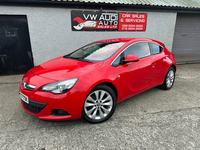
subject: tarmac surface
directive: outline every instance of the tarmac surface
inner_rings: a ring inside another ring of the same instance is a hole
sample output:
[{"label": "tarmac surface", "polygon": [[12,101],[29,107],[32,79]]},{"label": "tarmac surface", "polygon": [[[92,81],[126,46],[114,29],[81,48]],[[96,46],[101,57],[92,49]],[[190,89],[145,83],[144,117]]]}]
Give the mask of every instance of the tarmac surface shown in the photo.
[{"label": "tarmac surface", "polygon": [[168,91],[162,90],[158,88],[154,88],[126,100],[118,104],[114,114],[108,121],[100,124],[89,124],[82,119],[62,122],[52,122],[39,120],[22,109],[18,92],[19,90],[19,83],[23,75],[0,76],[0,149],[23,150],[77,150],[81,149],[86,150],[97,150],[120,149],[124,150],[129,149],[144,150],[148,149],[153,150],[177,149],[176,150],[200,149],[200,64],[190,64],[186,65],[178,65],[175,83],[172,89]]}]

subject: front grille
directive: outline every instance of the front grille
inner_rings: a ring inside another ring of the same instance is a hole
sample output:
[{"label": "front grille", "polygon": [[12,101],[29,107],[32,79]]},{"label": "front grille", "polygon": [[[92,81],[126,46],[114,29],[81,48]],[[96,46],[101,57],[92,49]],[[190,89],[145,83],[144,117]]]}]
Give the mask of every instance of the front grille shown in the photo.
[{"label": "front grille", "polygon": [[47,104],[48,103],[42,103],[34,101],[33,101],[29,99],[29,104],[25,103],[27,102],[22,101],[24,108],[30,111],[31,112],[36,114],[40,112]]}]

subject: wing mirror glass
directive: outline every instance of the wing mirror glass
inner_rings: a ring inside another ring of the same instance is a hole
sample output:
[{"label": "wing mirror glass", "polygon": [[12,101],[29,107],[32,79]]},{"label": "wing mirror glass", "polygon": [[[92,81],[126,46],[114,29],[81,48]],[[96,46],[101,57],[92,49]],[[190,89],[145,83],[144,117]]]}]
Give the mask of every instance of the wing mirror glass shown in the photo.
[{"label": "wing mirror glass", "polygon": [[124,64],[131,62],[135,62],[139,61],[139,57],[135,55],[127,55],[125,59],[123,61]]}]

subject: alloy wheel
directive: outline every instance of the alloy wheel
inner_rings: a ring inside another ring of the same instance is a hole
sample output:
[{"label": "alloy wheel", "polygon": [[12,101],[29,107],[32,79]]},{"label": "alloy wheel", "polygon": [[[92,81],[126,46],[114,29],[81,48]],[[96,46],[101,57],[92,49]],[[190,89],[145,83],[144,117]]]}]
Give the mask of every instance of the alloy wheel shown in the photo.
[{"label": "alloy wheel", "polygon": [[99,120],[103,119],[109,115],[113,107],[113,99],[111,95],[111,94],[104,90],[96,90],[91,93],[90,93],[86,99],[84,104],[84,108],[85,114],[86,114],[88,118],[95,120]]},{"label": "alloy wheel", "polygon": [[173,84],[175,75],[173,70],[170,70],[167,75],[166,82],[166,84],[167,88],[171,88],[171,87]]}]

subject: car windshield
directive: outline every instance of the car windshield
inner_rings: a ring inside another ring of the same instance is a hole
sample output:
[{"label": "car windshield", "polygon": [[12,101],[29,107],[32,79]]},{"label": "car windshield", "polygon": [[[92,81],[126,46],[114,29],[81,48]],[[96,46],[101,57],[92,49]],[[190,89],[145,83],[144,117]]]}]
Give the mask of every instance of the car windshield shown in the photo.
[{"label": "car windshield", "polygon": [[80,60],[92,62],[101,61],[105,60],[112,56],[117,50],[125,44],[125,42],[94,42],[96,43],[92,43],[85,46],[65,56],[64,57],[64,58],[68,58]]}]

